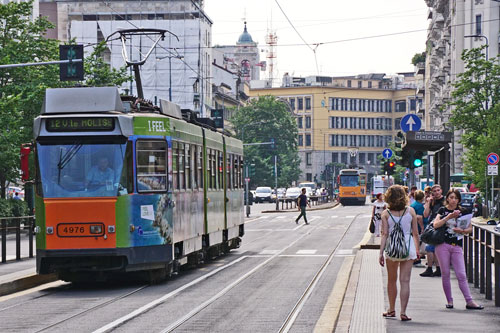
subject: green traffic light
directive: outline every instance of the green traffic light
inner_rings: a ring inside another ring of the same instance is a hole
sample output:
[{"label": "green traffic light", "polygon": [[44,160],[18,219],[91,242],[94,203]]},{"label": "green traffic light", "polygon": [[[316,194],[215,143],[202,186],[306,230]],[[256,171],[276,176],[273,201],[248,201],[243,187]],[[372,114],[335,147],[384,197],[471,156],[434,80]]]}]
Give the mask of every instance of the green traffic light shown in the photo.
[{"label": "green traffic light", "polygon": [[421,159],[415,159],[413,163],[414,166],[417,167],[418,167],[422,166],[423,163]]}]

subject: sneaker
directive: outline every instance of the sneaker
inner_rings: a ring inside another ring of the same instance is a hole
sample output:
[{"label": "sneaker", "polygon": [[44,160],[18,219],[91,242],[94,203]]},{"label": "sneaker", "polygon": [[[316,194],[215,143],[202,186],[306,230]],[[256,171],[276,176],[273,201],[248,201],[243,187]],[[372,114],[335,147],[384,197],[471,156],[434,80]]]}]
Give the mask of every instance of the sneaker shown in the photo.
[{"label": "sneaker", "polygon": [[441,277],[441,272],[440,267],[436,267],[436,269],[433,274],[432,276],[435,277]]},{"label": "sneaker", "polygon": [[421,260],[415,260],[413,264],[415,266],[421,264]]},{"label": "sneaker", "polygon": [[432,270],[432,267],[428,267],[423,273],[419,274],[420,276],[425,277],[430,277],[434,276],[434,274]]},{"label": "sneaker", "polygon": [[298,224],[298,220],[295,220],[295,223]]},{"label": "sneaker", "polygon": [[309,225],[309,223],[307,222],[304,223],[307,225]]}]

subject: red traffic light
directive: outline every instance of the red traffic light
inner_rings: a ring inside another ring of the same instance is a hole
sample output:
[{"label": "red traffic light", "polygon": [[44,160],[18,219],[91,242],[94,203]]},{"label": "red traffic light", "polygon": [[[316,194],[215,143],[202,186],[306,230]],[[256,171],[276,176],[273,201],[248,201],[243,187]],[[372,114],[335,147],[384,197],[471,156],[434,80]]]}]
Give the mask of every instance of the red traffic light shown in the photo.
[{"label": "red traffic light", "polygon": [[395,166],[395,162],[391,161],[390,163],[389,161],[389,166],[390,168],[394,168]]}]

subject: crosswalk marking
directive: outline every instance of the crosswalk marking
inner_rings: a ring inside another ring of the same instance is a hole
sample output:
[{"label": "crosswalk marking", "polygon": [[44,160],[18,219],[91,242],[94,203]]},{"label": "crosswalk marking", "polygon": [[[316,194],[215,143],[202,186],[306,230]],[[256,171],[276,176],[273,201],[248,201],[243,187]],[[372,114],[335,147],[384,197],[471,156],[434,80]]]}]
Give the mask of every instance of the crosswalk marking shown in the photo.
[{"label": "crosswalk marking", "polygon": [[307,255],[311,255],[316,254],[317,250],[300,250],[296,252],[296,254]]},{"label": "crosswalk marking", "polygon": [[345,216],[345,218],[353,218],[356,216],[352,215],[347,215],[349,216]]},{"label": "crosswalk marking", "polygon": [[330,217],[332,218],[338,218],[338,216],[336,215],[332,216]]},{"label": "crosswalk marking", "polygon": [[279,250],[264,250],[259,253],[261,255],[273,255],[281,251]]},{"label": "crosswalk marking", "polygon": [[336,254],[341,255],[353,254],[353,250],[351,249],[343,249],[345,250],[340,249],[336,251]]},{"label": "crosswalk marking", "polygon": [[281,216],[277,216],[276,219],[283,219],[287,217],[283,215]]}]

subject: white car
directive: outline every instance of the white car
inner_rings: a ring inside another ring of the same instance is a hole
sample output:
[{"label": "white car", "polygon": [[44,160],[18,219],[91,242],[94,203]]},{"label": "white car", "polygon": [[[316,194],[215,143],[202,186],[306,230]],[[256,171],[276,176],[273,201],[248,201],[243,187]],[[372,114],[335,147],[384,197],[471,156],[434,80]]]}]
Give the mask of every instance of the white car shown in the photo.
[{"label": "white car", "polygon": [[285,198],[288,199],[296,200],[301,193],[301,189],[297,187],[291,187],[286,190]]},{"label": "white car", "polygon": [[268,202],[272,202],[271,196],[272,192],[272,191],[271,187],[257,187],[255,193],[256,191],[254,199],[256,203],[267,201]]}]

